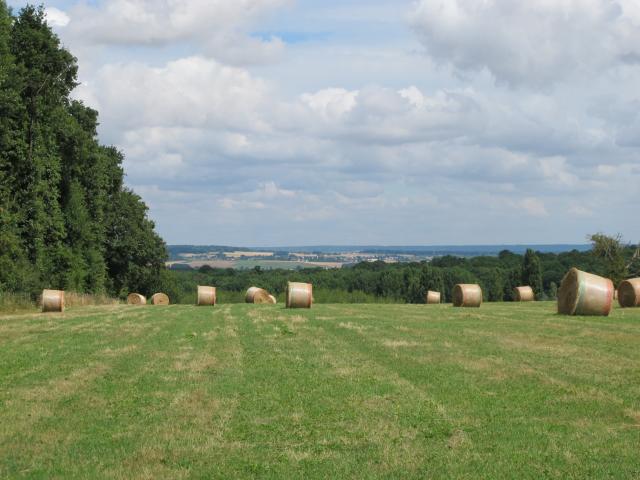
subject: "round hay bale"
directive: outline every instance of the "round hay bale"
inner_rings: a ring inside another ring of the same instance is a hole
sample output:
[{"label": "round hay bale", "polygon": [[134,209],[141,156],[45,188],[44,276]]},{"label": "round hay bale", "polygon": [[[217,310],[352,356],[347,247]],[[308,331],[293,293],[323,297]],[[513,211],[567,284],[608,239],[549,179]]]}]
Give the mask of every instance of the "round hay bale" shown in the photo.
[{"label": "round hay bale", "polygon": [[535,300],[535,294],[531,286],[519,286],[514,289],[514,301],[519,302],[531,302]]},{"label": "round hay bale", "polygon": [[216,287],[206,286],[197,286],[197,306],[215,306],[217,302],[217,296]]},{"label": "round hay bale", "polygon": [[481,287],[476,284],[456,284],[452,291],[453,303],[454,307],[467,307],[476,308],[481,306],[483,299]]},{"label": "round hay bale", "polygon": [[640,278],[636,278],[622,281],[618,289],[618,300],[621,307],[626,308],[640,307]]},{"label": "round hay bale", "polygon": [[128,295],[127,300],[127,304],[130,305],[146,305],[147,301],[146,297],[140,294],[136,293],[132,293]]},{"label": "round hay bale", "polygon": [[255,294],[261,288],[252,286],[247,291],[245,295],[245,302],[248,303],[253,303],[253,298]]},{"label": "round hay bale", "polygon": [[42,295],[42,312],[64,312],[65,306],[65,292],[58,290],[52,290],[44,289]]},{"label": "round hay bale", "polygon": [[266,304],[270,305],[275,303],[272,299],[272,295],[271,295],[265,290],[260,289],[262,290],[258,292],[254,295],[254,299],[253,303],[256,304]]},{"label": "round hay bale", "polygon": [[575,315],[608,316],[611,311],[613,302],[613,284],[611,280],[573,268],[565,275],[558,291],[558,313],[566,315]]},{"label": "round hay bale", "polygon": [[311,308],[313,301],[313,288],[311,284],[294,282],[289,282],[286,293],[286,308]]},{"label": "round hay bale", "polygon": [[168,296],[166,294],[162,293],[156,293],[151,297],[151,301],[152,305],[161,306],[165,306],[170,304],[170,300]]},{"label": "round hay bale", "polygon": [[247,291],[245,297],[245,302],[255,304],[268,304],[272,303],[271,301],[269,292],[261,288],[257,287],[250,287]]},{"label": "round hay bale", "polygon": [[250,287],[247,291],[245,297],[245,303],[262,304],[276,304],[277,302],[274,296],[267,291],[261,288],[257,287]]},{"label": "round hay bale", "polygon": [[428,291],[425,297],[425,303],[428,304],[440,304],[441,302],[441,294],[440,292]]}]

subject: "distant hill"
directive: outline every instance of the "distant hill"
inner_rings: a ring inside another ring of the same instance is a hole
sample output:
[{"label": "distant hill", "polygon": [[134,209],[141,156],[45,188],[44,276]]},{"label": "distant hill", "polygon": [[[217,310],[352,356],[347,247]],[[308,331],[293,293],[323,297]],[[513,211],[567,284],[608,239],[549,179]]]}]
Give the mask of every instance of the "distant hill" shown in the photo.
[{"label": "distant hill", "polygon": [[249,251],[249,249],[245,247],[236,247],[224,246],[210,245],[206,246],[200,245],[168,245],[167,249],[169,253],[170,259],[175,259],[178,254],[205,254],[209,252],[226,252],[245,251]]},{"label": "distant hill", "polygon": [[542,253],[560,253],[574,250],[583,251],[588,251],[592,247],[587,244],[545,244],[543,245],[465,245],[435,246],[431,245],[421,246],[400,246],[352,245],[338,246],[332,245],[265,247],[241,247],[219,246],[172,245],[168,247],[172,258],[181,253],[190,253],[195,254],[215,251],[222,252],[242,251],[297,252],[322,253],[322,254],[355,252],[381,254],[411,254],[421,256],[437,256],[452,255],[468,257],[487,255],[493,256],[504,250],[508,250],[514,253],[522,254],[529,248]]}]

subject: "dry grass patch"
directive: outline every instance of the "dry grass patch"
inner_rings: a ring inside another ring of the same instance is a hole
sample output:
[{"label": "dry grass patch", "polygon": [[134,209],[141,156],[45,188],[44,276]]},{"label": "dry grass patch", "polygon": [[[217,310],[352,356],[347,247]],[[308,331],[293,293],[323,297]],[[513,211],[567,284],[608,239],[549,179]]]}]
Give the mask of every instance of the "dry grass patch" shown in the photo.
[{"label": "dry grass patch", "polygon": [[456,429],[453,433],[447,442],[447,446],[451,449],[455,450],[461,448],[470,444],[470,440],[467,434],[462,429]]},{"label": "dry grass patch", "polygon": [[291,322],[293,324],[301,324],[309,322],[307,318],[300,315],[293,315],[289,317],[288,318],[289,322]]},{"label": "dry grass patch", "polygon": [[381,343],[386,347],[394,349],[401,348],[413,348],[423,346],[421,343],[404,340],[386,340]]},{"label": "dry grass patch", "polygon": [[129,345],[119,348],[113,349],[109,347],[98,352],[102,355],[110,357],[118,357],[118,356],[131,353],[135,351],[139,348],[138,345],[131,344],[133,345]]},{"label": "dry grass patch", "polygon": [[173,364],[173,370],[181,372],[189,372],[193,374],[200,374],[204,372],[213,370],[218,363],[217,358],[209,354],[206,353],[197,355],[193,359],[191,354],[178,355],[176,360]]},{"label": "dry grass patch", "polygon": [[556,356],[560,356],[567,357],[574,356],[581,350],[578,346],[565,342],[567,340],[544,338],[538,336],[524,335],[512,335],[508,336],[498,337],[500,344],[507,348],[521,350],[538,353],[547,353]]},{"label": "dry grass patch", "polygon": [[640,429],[640,411],[631,409],[625,409],[624,414],[634,422],[634,427],[639,427]]},{"label": "dry grass patch", "polygon": [[338,324],[338,328],[344,328],[342,329],[352,330],[357,332],[362,333],[367,330],[367,327],[363,325],[354,323],[352,322],[341,322]]}]

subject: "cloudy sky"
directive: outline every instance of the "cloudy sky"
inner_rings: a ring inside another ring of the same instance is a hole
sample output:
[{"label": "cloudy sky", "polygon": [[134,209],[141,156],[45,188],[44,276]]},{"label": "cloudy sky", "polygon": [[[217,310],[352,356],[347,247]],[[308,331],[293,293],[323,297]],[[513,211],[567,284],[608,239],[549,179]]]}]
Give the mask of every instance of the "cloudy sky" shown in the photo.
[{"label": "cloudy sky", "polygon": [[[253,245],[379,244],[383,245],[583,242],[590,232],[622,233],[628,241],[640,241],[640,3],[634,0],[141,0],[45,0],[49,21],[79,61],[81,86],[74,94],[101,113],[100,141],[118,146],[126,155],[127,183],[146,200],[161,235],[170,243]],[[9,4],[18,8],[26,2],[9,0]]]}]

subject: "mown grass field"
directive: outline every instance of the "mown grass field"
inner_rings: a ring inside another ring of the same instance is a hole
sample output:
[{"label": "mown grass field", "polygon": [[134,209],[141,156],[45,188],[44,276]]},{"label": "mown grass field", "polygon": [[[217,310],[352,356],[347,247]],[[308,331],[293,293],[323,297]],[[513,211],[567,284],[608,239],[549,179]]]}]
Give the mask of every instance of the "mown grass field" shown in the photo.
[{"label": "mown grass field", "polygon": [[556,316],[553,303],[534,304],[486,304],[479,310],[454,309],[450,306],[372,305],[317,305],[310,311],[288,311],[279,306],[222,305],[212,309],[187,306],[153,307],[114,306],[72,309],[61,315],[0,315],[0,478],[528,478],[640,478],[640,310],[615,310],[610,318],[572,318]]}]

